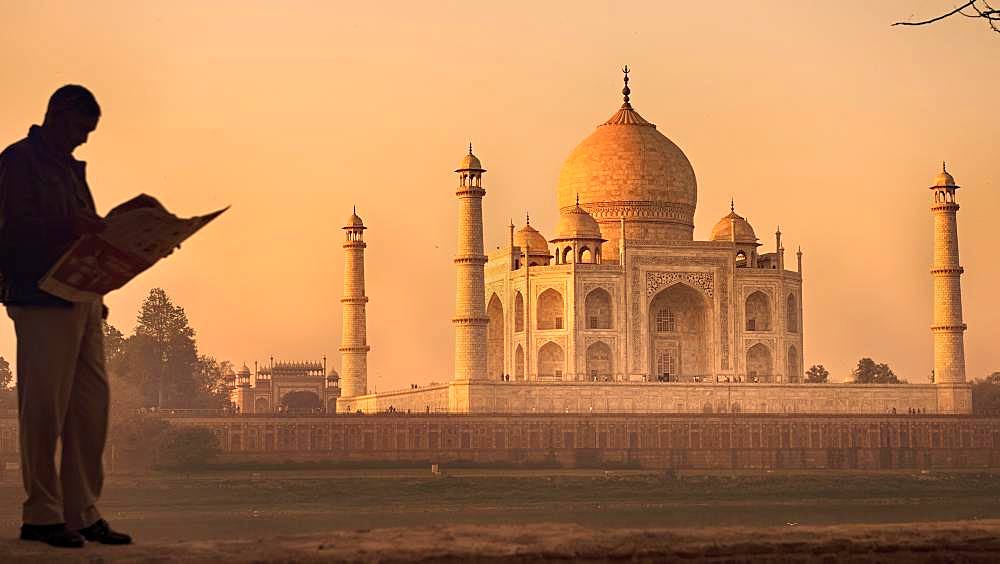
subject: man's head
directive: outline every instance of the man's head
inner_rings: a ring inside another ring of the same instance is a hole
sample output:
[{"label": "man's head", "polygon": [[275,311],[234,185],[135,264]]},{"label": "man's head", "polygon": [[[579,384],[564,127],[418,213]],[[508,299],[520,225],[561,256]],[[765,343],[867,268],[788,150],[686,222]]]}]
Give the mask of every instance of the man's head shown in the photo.
[{"label": "man's head", "polygon": [[49,141],[59,149],[71,154],[74,149],[87,141],[89,135],[96,127],[101,115],[101,110],[93,94],[83,86],[77,85],[65,85],[56,90],[49,99],[44,121],[43,128]]}]

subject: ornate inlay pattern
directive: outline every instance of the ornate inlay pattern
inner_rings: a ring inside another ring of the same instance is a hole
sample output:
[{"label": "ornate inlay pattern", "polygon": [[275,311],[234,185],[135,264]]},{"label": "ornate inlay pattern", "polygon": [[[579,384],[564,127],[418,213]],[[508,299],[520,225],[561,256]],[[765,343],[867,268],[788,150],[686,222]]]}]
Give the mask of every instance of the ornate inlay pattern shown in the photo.
[{"label": "ornate inlay pattern", "polygon": [[535,347],[536,355],[538,350],[548,342],[552,342],[558,345],[563,349],[565,355],[566,343],[566,337],[562,336],[554,335],[555,336],[539,337],[535,338]]},{"label": "ornate inlay pattern", "polygon": [[771,338],[762,339],[760,338],[748,338],[744,340],[744,355],[754,346],[758,344],[764,345],[772,355],[772,357],[775,357],[777,352],[776,347],[775,339]]},{"label": "ornate inlay pattern", "polygon": [[710,298],[714,297],[714,274],[711,272],[646,272],[646,297],[651,297],[663,288],[678,282],[683,282],[689,285],[700,289]]},{"label": "ornate inlay pattern", "polygon": [[536,300],[542,294],[548,290],[553,290],[555,291],[565,298],[566,292],[565,286],[560,284],[541,284],[534,286],[533,290]]},{"label": "ornate inlay pattern", "polygon": [[759,292],[766,296],[769,302],[773,302],[773,297],[777,290],[777,285],[767,285],[765,286],[743,286],[743,301],[745,302],[749,295],[755,292]]},{"label": "ornate inlay pattern", "polygon": [[616,351],[616,337],[610,336],[586,336],[584,340],[584,347],[581,349],[585,352],[593,343],[602,342],[607,344],[612,351]]},{"label": "ornate inlay pattern", "polygon": [[[629,218],[659,218],[678,221],[687,224],[691,224],[691,218],[694,213],[694,206],[680,203],[660,203],[632,201],[622,202],[592,202],[580,204],[594,219],[619,221],[622,217]],[[561,214],[571,210],[576,206],[567,206],[560,209]]]},{"label": "ornate inlay pattern", "polygon": [[493,284],[487,287],[485,292],[486,298],[486,303],[488,304],[494,294],[495,294],[503,306],[505,292],[503,283],[496,283],[498,284]]},{"label": "ornate inlay pattern", "polygon": [[615,285],[613,281],[608,281],[606,282],[601,282],[597,283],[593,282],[583,284],[581,296],[585,299],[592,291],[599,288],[605,290],[612,298],[613,303],[616,295],[615,289]]},{"label": "ornate inlay pattern", "polygon": [[730,354],[728,324],[729,299],[728,292],[728,280],[723,280],[719,286],[720,308],[720,327],[721,357],[721,370],[730,370],[729,352]]}]

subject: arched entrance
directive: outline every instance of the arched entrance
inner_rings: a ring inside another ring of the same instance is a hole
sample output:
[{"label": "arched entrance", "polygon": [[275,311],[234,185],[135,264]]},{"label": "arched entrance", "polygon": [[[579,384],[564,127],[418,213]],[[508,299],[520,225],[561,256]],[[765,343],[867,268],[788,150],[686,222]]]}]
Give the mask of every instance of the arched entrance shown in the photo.
[{"label": "arched entrance", "polygon": [[525,314],[524,301],[521,293],[517,292],[515,296],[514,320],[515,332],[524,332]]},{"label": "arched entrance", "polygon": [[692,382],[707,381],[711,374],[713,363],[709,318],[710,305],[702,293],[683,283],[677,283],[659,292],[650,303],[648,315],[649,329],[650,379],[654,381],[673,382]]},{"label": "arched entrance", "polygon": [[787,354],[787,369],[786,378],[789,383],[796,383],[800,382],[803,376],[799,367],[798,354],[797,350],[795,346],[789,346]]},{"label": "arched entrance", "polygon": [[563,329],[564,304],[562,295],[555,290],[550,288],[541,293],[538,298],[536,322],[538,330]]},{"label": "arched entrance", "polygon": [[613,316],[610,293],[603,289],[599,288],[590,292],[585,299],[585,311],[586,325],[587,329],[612,329]]},{"label": "arched entrance", "polygon": [[762,291],[755,291],[748,296],[745,305],[746,331],[771,331],[771,310],[769,298]]},{"label": "arched entrance", "polygon": [[773,359],[770,351],[763,343],[758,343],[749,348],[746,356],[747,378],[749,382],[758,382],[760,383],[771,382],[773,378]]},{"label": "arched entrance", "polygon": [[315,392],[303,390],[286,393],[282,398],[280,403],[283,411],[292,412],[309,412],[317,410],[322,410],[323,406],[322,402]]},{"label": "arched entrance", "polygon": [[524,350],[520,344],[516,347],[515,356],[515,380],[525,380],[525,357]]},{"label": "arched entrance", "polygon": [[538,350],[538,378],[544,378],[561,379],[564,373],[565,359],[563,348],[556,343],[549,341]]},{"label": "arched entrance", "polygon": [[504,349],[504,319],[503,307],[497,295],[493,293],[487,308],[487,314],[489,321],[487,331],[487,375],[488,379],[502,380],[504,375],[503,353]]},{"label": "arched entrance", "polygon": [[798,333],[798,310],[797,301],[794,294],[788,294],[786,306],[786,321],[787,331],[793,333]]},{"label": "arched entrance", "polygon": [[606,343],[598,341],[594,343],[587,348],[586,355],[587,379],[594,381],[609,381],[613,379],[613,370],[612,353],[610,348]]}]

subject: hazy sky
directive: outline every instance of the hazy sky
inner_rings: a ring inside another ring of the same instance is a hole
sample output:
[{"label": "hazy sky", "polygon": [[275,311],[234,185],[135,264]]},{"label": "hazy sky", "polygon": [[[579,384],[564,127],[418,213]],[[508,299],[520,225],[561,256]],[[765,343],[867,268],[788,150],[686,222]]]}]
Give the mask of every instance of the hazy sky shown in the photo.
[{"label": "hazy sky", "polygon": [[[153,194],[179,215],[193,215],[231,204],[232,209],[164,261],[107,299],[113,324],[130,333],[139,303],[152,287],[161,286],[187,311],[201,351],[235,362],[328,359],[338,367],[343,226],[355,203],[367,226],[369,386],[382,390],[451,378],[456,200],[454,169],[471,138],[486,169],[486,248],[506,241],[508,223],[530,211],[533,225],[550,238],[557,219],[555,190],[559,167],[572,148],[620,106],[621,65],[632,67],[632,104],[687,153],[699,181],[695,237],[704,240],[733,197],[770,252],[779,222],[790,254],[798,244],[804,249],[805,366],[824,363],[840,381],[862,355],[887,363],[910,382],[926,381],[931,369],[931,248],[930,182],[944,159],[959,184],[959,222],[970,379],[1000,369],[1000,301],[996,300],[1000,156],[996,140],[1000,126],[1000,37],[972,19],[953,18],[929,27],[888,27],[894,19],[934,15],[951,9],[953,1],[749,2],[741,3],[657,2],[31,2],[0,0],[0,144],[16,141],[41,120],[48,95],[65,82],[83,83],[95,92],[105,112],[98,129],[76,155],[89,162],[89,179],[101,212],[141,191]],[[12,325],[0,322],[0,355],[12,360],[15,348]]]}]

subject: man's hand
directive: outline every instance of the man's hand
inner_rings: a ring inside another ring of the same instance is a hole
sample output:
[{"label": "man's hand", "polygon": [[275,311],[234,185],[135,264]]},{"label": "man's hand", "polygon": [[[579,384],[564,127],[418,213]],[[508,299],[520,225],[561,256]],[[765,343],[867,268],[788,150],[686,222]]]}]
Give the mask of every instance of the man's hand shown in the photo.
[{"label": "man's hand", "polygon": [[138,209],[156,207],[162,207],[162,205],[154,198],[145,194],[142,194],[134,198],[125,202],[114,208],[108,213],[108,217],[112,216],[116,214]]},{"label": "man's hand", "polygon": [[162,257],[165,258],[173,254],[174,251],[181,248],[181,244],[178,243],[175,247],[172,248]]},{"label": "man's hand", "polygon": [[92,212],[80,210],[74,214],[72,221],[72,228],[75,236],[81,236],[89,234],[96,234],[102,232],[106,226],[104,220]]}]

